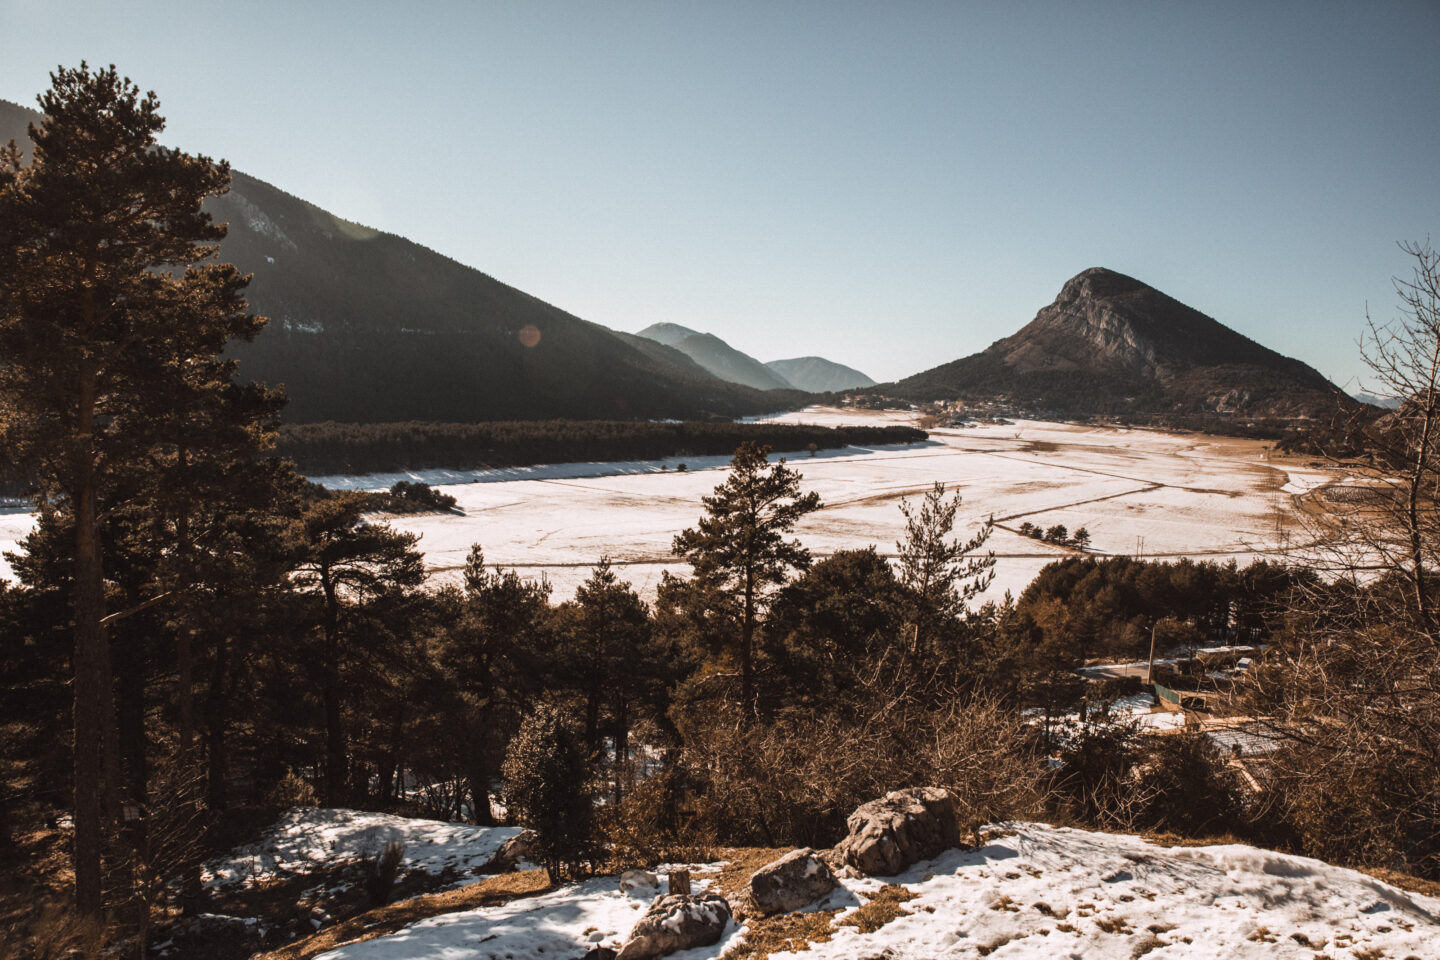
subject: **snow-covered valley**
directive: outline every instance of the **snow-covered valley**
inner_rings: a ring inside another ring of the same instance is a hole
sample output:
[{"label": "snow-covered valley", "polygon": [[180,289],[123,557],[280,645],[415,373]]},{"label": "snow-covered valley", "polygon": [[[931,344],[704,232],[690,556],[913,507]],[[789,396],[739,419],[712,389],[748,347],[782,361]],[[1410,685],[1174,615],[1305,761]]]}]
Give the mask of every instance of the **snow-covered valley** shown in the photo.
[{"label": "snow-covered valley", "polygon": [[[911,446],[786,454],[825,506],[799,523],[796,536],[817,556],[873,544],[883,553],[892,552],[904,529],[899,502],[918,498],[938,480],[964,496],[957,532],[971,531],[992,515],[998,525],[988,545],[998,557],[995,581],[985,597],[1021,591],[1043,566],[1074,551],[1021,536],[1017,531],[1023,522],[1088,528],[1092,553],[1247,562],[1285,548],[1298,538],[1296,498],[1331,477],[1327,471],[1294,463],[1274,464],[1260,442],[1149,431],[1027,421],[931,431],[931,442]],[[644,595],[652,595],[663,571],[684,572],[670,552],[673,535],[694,524],[702,512],[701,498],[723,479],[727,457],[608,464],[567,464],[488,471],[318,478],[328,485],[381,490],[399,479],[424,479],[456,497],[463,514],[398,517],[394,525],[419,533],[428,568],[438,577],[455,577],[472,543],[482,544],[487,560],[551,582],[557,598],[569,597],[603,555]],[[908,414],[811,408],[771,419],[828,425],[911,421]]]},{"label": "snow-covered valley", "polygon": [[[1019,535],[1024,522],[1088,529],[1091,553],[1246,562],[1285,550],[1305,538],[1298,524],[1297,500],[1332,478],[1327,469],[1272,461],[1262,442],[1145,430],[1022,421],[932,431],[929,443],[900,447],[788,453],[790,464],[804,475],[803,487],[820,493],[824,507],[800,521],[795,534],[816,556],[872,544],[887,554],[904,532],[899,501],[918,498],[938,480],[964,496],[957,532],[971,531],[992,515],[997,526],[988,546],[997,555],[996,580],[984,598],[1020,591],[1044,565],[1075,551]],[[645,596],[652,596],[663,571],[685,572],[670,552],[672,538],[702,515],[701,498],[722,480],[728,457],[707,457],[614,463],[573,463],[474,471],[438,471],[315,478],[336,488],[384,489],[399,479],[425,481],[456,497],[461,513],[388,518],[397,527],[419,533],[428,571],[441,580],[457,578],[471,544],[482,544],[488,562],[551,581],[556,599],[568,598],[603,555]],[[820,424],[913,422],[911,413],[810,408],[769,419]],[[0,513],[0,548],[9,550],[33,525],[28,513]]]}]

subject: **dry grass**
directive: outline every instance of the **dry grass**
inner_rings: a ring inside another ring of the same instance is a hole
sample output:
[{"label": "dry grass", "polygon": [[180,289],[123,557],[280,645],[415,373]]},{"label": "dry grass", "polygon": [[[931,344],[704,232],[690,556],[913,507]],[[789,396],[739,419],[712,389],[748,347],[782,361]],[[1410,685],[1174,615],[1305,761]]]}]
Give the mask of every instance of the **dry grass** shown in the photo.
[{"label": "dry grass", "polygon": [[766,960],[772,953],[808,951],[810,943],[821,943],[829,941],[834,931],[832,921],[837,911],[812,911],[814,912],[783,914],[761,919],[755,917],[747,921],[748,926],[744,940],[726,951],[723,960]]},{"label": "dry grass", "polygon": [[425,895],[366,911],[305,939],[259,956],[253,960],[306,960],[345,944],[367,940],[393,933],[406,926],[424,919],[457,911],[501,904],[517,898],[543,893],[551,888],[550,878],[543,869],[493,876],[458,889]]},{"label": "dry grass", "polygon": [[1360,871],[1391,885],[1410,892],[1414,892],[1434,898],[1440,899],[1440,882],[1426,879],[1399,871],[1378,867],[1360,867]]},{"label": "dry grass", "polygon": [[911,915],[911,911],[902,908],[900,904],[915,898],[916,894],[901,886],[895,885],[885,885],[875,892],[871,899],[842,921],[841,925],[854,926],[862,933],[867,934],[872,933],[897,918]]}]

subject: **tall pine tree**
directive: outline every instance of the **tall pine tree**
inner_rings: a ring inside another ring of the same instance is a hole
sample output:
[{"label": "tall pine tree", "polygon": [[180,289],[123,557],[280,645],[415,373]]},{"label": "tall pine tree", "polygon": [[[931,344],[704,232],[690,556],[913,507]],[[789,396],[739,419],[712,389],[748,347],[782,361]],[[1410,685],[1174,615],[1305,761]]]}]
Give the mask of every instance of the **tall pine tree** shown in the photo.
[{"label": "tall pine tree", "polygon": [[77,908],[97,919],[103,911],[101,848],[104,819],[115,815],[117,752],[106,624],[105,568],[100,531],[107,477],[149,457],[172,425],[175,398],[193,392],[192,365],[212,362],[229,338],[252,338],[264,321],[245,312],[245,279],[232,266],[210,263],[225,232],[201,208],[202,201],[229,188],[229,165],[165,148],[155,142],[164,125],[157,100],[111,68],[95,71],[84,65],[52,73],[52,87],[38,99],[46,121],[29,129],[34,154],[27,165],[13,142],[0,153],[0,394],[5,446],[24,461],[41,500],[62,504],[73,516],[74,858]]},{"label": "tall pine tree", "polygon": [[806,569],[811,555],[798,541],[784,539],[801,517],[821,507],[816,492],[800,493],[800,473],[785,466],[783,459],[771,466],[766,461],[771,448],[745,442],[735,451],[726,481],[715,488],[712,495],[702,498],[707,514],[693,527],[674,537],[672,551],[690,561],[697,579],[731,597],[739,606],[740,628],[737,649],[741,670],[741,701],[747,715],[754,703],[753,646],[758,613],[774,587],[784,582],[791,568]]}]

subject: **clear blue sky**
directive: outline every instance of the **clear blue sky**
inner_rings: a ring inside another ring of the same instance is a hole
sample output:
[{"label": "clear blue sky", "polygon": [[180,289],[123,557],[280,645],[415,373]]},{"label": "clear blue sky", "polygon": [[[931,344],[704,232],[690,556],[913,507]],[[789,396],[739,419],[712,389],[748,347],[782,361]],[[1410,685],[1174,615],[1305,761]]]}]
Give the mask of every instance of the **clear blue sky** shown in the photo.
[{"label": "clear blue sky", "polygon": [[713,332],[763,360],[818,353],[889,380],[971,353],[1024,325],[1079,270],[1101,264],[1135,276],[1342,383],[1362,372],[1356,347],[1366,308],[1382,320],[1395,314],[1390,278],[1409,269],[1395,241],[1440,236],[1440,2],[943,3],[745,2],[203,2],[0,0],[0,97],[32,105],[56,64],[113,63],[164,102],[170,144],[212,155],[351,219],[409,237],[590,320],[629,332],[663,320]]}]

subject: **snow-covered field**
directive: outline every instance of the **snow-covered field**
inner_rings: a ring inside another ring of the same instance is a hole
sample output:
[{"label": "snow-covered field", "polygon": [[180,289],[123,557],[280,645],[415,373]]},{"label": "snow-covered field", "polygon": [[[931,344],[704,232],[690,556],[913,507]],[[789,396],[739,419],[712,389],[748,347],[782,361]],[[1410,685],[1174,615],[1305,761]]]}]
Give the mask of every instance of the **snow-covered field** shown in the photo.
[{"label": "snow-covered field", "polygon": [[[1146,431],[1036,422],[933,431],[926,445],[790,454],[790,464],[804,474],[804,487],[819,492],[825,507],[801,521],[796,534],[817,555],[873,544],[887,554],[904,531],[899,501],[919,497],[937,480],[962,493],[962,534],[993,515],[998,525],[989,545],[1000,559],[989,597],[1023,589],[1043,565],[1072,551],[1022,537],[1015,531],[1022,522],[1088,528],[1093,553],[1247,561],[1271,553],[1297,536],[1295,499],[1331,478],[1325,471],[1269,462],[1260,442]],[[316,478],[334,487],[382,489],[401,479],[421,479],[456,497],[463,514],[394,518],[394,525],[419,533],[428,568],[439,578],[456,578],[472,543],[482,544],[488,561],[551,580],[557,600],[569,597],[603,555],[646,596],[652,596],[663,570],[686,571],[670,554],[671,539],[702,514],[701,498],[722,481],[728,457],[705,457],[663,461],[565,464],[484,471],[446,471]],[[769,419],[824,424],[910,422],[912,414],[812,408]],[[8,549],[30,526],[28,515],[0,514],[0,548]]]},{"label": "snow-covered field", "polygon": [[[1125,960],[1148,955],[1160,960],[1240,958],[1433,958],[1440,955],[1440,900],[1411,894],[1355,871],[1242,845],[1166,848],[1132,837],[1021,823],[993,833],[983,848],[949,851],[894,878],[849,879],[812,909],[840,909],[839,921],[888,881],[902,885],[915,897],[902,905],[909,912],[871,933],[837,923],[833,938],[793,957],[820,960],[971,958]],[[501,906],[453,913],[411,925],[393,935],[346,946],[322,956],[330,960],[548,960],[580,956],[597,943],[617,947],[648,904],[648,897],[622,893],[615,878],[600,878]],[[670,955],[681,960],[712,960],[744,937],[745,929],[732,923],[719,944]]]},{"label": "snow-covered field", "polygon": [[[1269,463],[1260,442],[1038,422],[931,431],[932,442],[912,446],[789,454],[789,463],[804,475],[804,488],[818,491],[825,507],[801,521],[796,534],[816,555],[872,544],[889,554],[903,533],[900,499],[921,497],[936,480],[963,494],[960,523],[967,532],[994,515],[998,526],[989,544],[999,559],[990,597],[1022,590],[1043,565],[1072,551],[1022,537],[1015,531],[1022,522],[1089,529],[1094,553],[1247,561],[1272,552],[1295,536],[1295,497],[1283,487],[1305,491],[1329,479],[1328,472]],[[421,534],[428,567],[440,577],[456,577],[472,542],[482,544],[488,561],[551,580],[557,598],[569,597],[603,554],[646,596],[651,596],[663,570],[688,571],[669,554],[673,535],[694,524],[703,511],[701,499],[723,480],[728,457],[686,458],[687,472],[675,472],[679,460],[609,464],[574,464],[475,472],[460,477],[417,474],[455,496],[464,514],[397,518],[395,525]],[[772,419],[829,425],[899,421],[903,414],[811,408]],[[327,484],[378,489],[406,476],[322,477]]]},{"label": "snow-covered field", "polygon": [[207,885],[261,884],[283,874],[305,874],[343,861],[373,856],[391,841],[401,841],[406,848],[401,871],[422,870],[436,875],[448,869],[464,874],[486,864],[505,841],[519,833],[519,827],[489,827],[416,819],[345,809],[295,807],[285,813],[258,843],[232,851],[229,856],[206,862],[202,875]]}]

